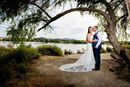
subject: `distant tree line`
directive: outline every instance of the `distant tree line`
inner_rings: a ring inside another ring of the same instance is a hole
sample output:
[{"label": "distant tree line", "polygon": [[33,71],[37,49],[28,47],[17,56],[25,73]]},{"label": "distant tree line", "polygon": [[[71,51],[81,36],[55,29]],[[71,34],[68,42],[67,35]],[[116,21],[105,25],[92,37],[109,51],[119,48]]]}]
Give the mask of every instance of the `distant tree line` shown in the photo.
[{"label": "distant tree line", "polygon": [[[54,39],[41,37],[39,38],[35,38],[30,40],[26,39],[25,41],[38,42],[52,43],[67,43],[80,44],[85,44],[88,43],[84,40],[80,40],[70,39],[60,39],[56,38],[58,39]],[[120,41],[121,44],[124,45],[122,44],[129,45],[130,45],[130,41]],[[2,41],[13,41],[9,38],[3,38]],[[108,41],[103,41],[102,44],[110,44],[110,42]]]}]

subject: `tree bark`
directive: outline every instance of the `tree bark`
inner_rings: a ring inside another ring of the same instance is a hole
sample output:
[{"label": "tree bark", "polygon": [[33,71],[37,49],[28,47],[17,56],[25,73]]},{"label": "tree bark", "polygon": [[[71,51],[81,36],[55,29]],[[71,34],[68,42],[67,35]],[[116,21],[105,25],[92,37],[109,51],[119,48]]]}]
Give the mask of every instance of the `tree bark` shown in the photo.
[{"label": "tree bark", "polygon": [[129,14],[128,19],[130,22],[130,0],[125,0],[128,12],[128,16]]}]

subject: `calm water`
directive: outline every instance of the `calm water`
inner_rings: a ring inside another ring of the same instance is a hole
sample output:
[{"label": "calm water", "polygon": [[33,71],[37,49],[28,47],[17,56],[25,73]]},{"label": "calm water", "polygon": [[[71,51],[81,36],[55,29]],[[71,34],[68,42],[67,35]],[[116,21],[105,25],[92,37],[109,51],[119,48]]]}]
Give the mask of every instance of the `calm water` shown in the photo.
[{"label": "calm water", "polygon": [[[37,47],[43,45],[55,45],[59,47],[64,51],[66,48],[66,50],[70,50],[75,53],[79,50],[82,52],[83,51],[86,49],[86,44],[74,44],[68,43],[70,44],[56,43],[50,43],[36,42],[25,42],[25,45],[31,45],[33,47]],[[9,41],[0,41],[0,46],[7,46],[11,44],[13,44]],[[105,44],[104,43],[103,48],[109,47],[113,47],[112,46]],[[17,45],[13,46],[16,47],[17,47]]]}]

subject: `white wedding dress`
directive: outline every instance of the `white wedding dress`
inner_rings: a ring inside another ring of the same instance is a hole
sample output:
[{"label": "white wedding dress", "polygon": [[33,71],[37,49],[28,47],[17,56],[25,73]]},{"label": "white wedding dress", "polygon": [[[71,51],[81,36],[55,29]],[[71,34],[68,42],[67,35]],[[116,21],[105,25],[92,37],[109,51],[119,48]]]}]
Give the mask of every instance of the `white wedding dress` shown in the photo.
[{"label": "white wedding dress", "polygon": [[[93,71],[91,70],[95,68],[95,59],[93,54],[92,43],[87,43],[86,48],[86,50],[82,56],[81,54],[81,57],[75,62],[71,64],[66,64],[59,67],[60,70],[68,72],[84,72]],[[93,36],[91,36],[91,39],[93,39]]]}]

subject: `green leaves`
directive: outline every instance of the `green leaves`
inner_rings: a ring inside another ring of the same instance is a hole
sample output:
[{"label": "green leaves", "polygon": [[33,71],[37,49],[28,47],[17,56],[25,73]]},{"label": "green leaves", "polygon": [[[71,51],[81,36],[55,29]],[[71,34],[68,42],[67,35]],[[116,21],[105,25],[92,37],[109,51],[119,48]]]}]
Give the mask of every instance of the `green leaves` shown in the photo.
[{"label": "green leaves", "polygon": [[35,35],[35,30],[33,29],[15,29],[14,27],[10,27],[7,31],[7,35],[11,40],[14,44],[22,44],[25,42],[23,41],[31,40]]},{"label": "green leaves", "polygon": [[0,0],[0,5],[1,11],[0,12],[1,12],[5,13],[7,17],[13,17],[20,13],[20,11],[22,11],[27,10],[28,6],[28,5],[31,0]]}]

